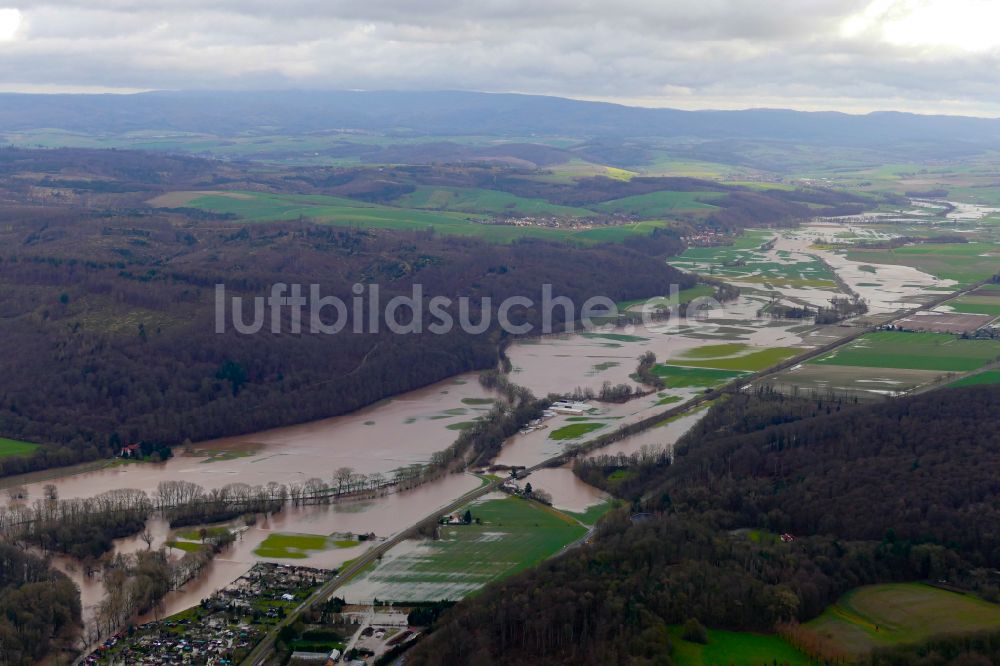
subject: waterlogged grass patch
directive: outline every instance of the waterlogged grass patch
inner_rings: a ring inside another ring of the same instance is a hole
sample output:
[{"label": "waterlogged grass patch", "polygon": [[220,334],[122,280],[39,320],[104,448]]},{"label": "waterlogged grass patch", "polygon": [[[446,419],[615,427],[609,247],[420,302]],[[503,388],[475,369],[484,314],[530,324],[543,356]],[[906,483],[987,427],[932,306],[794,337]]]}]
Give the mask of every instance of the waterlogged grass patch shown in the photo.
[{"label": "waterlogged grass patch", "polygon": [[647,341],[650,339],[634,335],[611,333],[597,333],[589,332],[587,333],[582,333],[581,336],[590,339],[605,339],[620,342],[638,342]]},{"label": "waterlogged grass patch", "polygon": [[[800,349],[785,347],[775,347],[773,348],[766,348],[740,355],[721,358],[701,359],[670,359],[673,363],[687,366],[719,369],[724,370],[751,371],[750,372],[762,370],[794,356],[799,353]],[[718,345],[714,347],[723,347],[730,348],[737,345]]]},{"label": "waterlogged grass patch", "polygon": [[308,557],[311,552],[319,552],[336,548],[349,548],[357,546],[360,542],[355,540],[337,539],[322,535],[278,533],[272,533],[252,552],[259,557],[279,559],[303,559]]},{"label": "waterlogged grass patch", "polygon": [[492,398],[463,398],[461,401],[463,404],[472,406],[477,405],[491,405],[496,401]]},{"label": "waterlogged grass patch", "polygon": [[549,436],[550,439],[557,440],[575,439],[594,431],[604,427],[605,424],[593,422],[577,422],[562,427],[553,431]]},{"label": "waterlogged grass patch", "polygon": [[203,538],[216,538],[223,536],[229,532],[229,528],[222,526],[211,526],[202,528],[181,530],[176,533],[176,536],[189,541],[198,541]]},{"label": "waterlogged grass patch", "polygon": [[165,542],[168,547],[187,552],[196,552],[201,550],[204,546],[204,544],[197,542],[176,540],[175,540]]},{"label": "waterlogged grass patch", "polygon": [[706,359],[733,356],[741,353],[749,349],[749,345],[742,343],[727,343],[693,348],[682,353],[680,358],[687,359]]},{"label": "waterlogged grass patch", "polygon": [[257,447],[252,449],[226,450],[207,450],[203,449],[195,451],[194,455],[205,457],[200,463],[209,463],[225,461],[229,461],[254,455],[259,451]]},{"label": "waterlogged grass patch", "polygon": [[369,601],[373,598],[397,601],[425,601],[462,598],[494,580],[512,575],[537,564],[586,534],[586,528],[561,511],[516,496],[475,503],[467,507],[478,521],[468,525],[442,526],[439,540],[407,543],[389,552],[377,566],[354,579],[343,591],[342,596],[350,602]]}]

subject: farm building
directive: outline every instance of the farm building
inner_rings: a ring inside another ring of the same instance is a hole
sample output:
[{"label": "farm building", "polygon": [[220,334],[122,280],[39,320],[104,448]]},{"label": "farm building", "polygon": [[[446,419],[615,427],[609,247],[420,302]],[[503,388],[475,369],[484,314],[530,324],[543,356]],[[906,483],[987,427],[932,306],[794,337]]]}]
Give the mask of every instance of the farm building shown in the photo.
[{"label": "farm building", "polygon": [[589,404],[571,401],[561,400],[553,403],[550,408],[553,412],[559,414],[582,415],[591,409]]}]

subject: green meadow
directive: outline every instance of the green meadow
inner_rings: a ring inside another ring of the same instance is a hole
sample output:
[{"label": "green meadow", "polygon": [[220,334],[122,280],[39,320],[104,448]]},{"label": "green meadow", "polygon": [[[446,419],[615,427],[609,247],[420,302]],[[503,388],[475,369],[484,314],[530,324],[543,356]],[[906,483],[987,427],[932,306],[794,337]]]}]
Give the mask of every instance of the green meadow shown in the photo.
[{"label": "green meadow", "polygon": [[555,440],[560,440],[575,439],[594,431],[604,427],[604,424],[591,422],[577,422],[564,426],[553,431],[549,434],[549,438]]},{"label": "green meadow", "polygon": [[648,338],[633,335],[613,333],[595,333],[590,332],[586,333],[582,333],[581,336],[588,339],[605,339],[620,342],[638,342],[647,341]]},{"label": "green meadow", "polygon": [[200,542],[177,540],[171,540],[166,542],[166,546],[185,552],[197,552],[206,546]]},{"label": "green meadow", "polygon": [[725,246],[688,248],[682,255],[668,260],[672,265],[681,269],[722,278],[728,278],[759,285],[761,289],[806,288],[833,290],[838,289],[833,273],[827,265],[812,255],[795,254],[785,251],[778,251],[774,257],[762,251],[761,247],[775,236],[774,232],[750,230],[733,240],[733,244]]},{"label": "green meadow", "polygon": [[848,258],[855,261],[870,263],[896,264],[910,266],[940,278],[954,280],[963,285],[967,285],[989,277],[995,274],[1000,263],[1000,250],[996,244],[980,242],[935,244],[927,243],[910,245],[888,250],[851,249],[848,253]]},{"label": "green meadow", "polygon": [[37,444],[0,437],[0,458],[29,455],[40,447]]},{"label": "green meadow", "polygon": [[709,368],[724,370],[753,372],[765,369],[794,356],[802,350],[788,347],[756,348],[741,344],[733,343],[699,348],[688,352],[679,358],[668,360],[672,364],[688,367]]},{"label": "green meadow", "polygon": [[977,386],[1000,383],[1000,370],[988,370],[958,380],[949,384],[948,387],[955,388],[959,388],[967,386]]},{"label": "green meadow", "polygon": [[557,205],[541,199],[521,197],[510,193],[478,188],[419,186],[412,192],[393,200],[394,205],[403,208],[441,210],[480,213],[556,216],[586,217],[595,215],[594,211],[583,208]]},{"label": "green meadow", "polygon": [[653,369],[654,374],[664,379],[667,388],[683,388],[700,387],[709,388],[724,384],[745,373],[741,372],[719,369],[658,364]]},{"label": "green meadow", "polygon": [[970,294],[948,302],[945,304],[954,311],[964,313],[989,315],[997,317],[1000,317],[1000,297],[984,295],[976,295]]},{"label": "green meadow", "polygon": [[336,539],[322,535],[278,533],[271,533],[253,552],[260,557],[279,559],[303,559],[308,557],[310,552],[319,552],[335,548],[352,548],[362,543],[352,539]]},{"label": "green meadow", "polygon": [[468,509],[481,522],[468,525],[444,525],[440,527],[440,539],[407,543],[386,555],[382,562],[353,581],[343,592],[348,600],[375,597],[385,600],[403,601],[459,599],[479,589],[491,581],[520,572],[559,552],[562,548],[585,535],[587,531],[578,521],[555,509],[516,496],[473,503]]},{"label": "green meadow", "polygon": [[[676,304],[678,305],[690,302],[698,298],[714,296],[715,288],[707,284],[699,284],[691,288],[678,290]],[[665,296],[629,300],[616,303],[617,311],[624,312],[630,308],[648,303],[654,309],[659,306],[666,307],[670,307],[671,303],[669,299],[671,297]]]},{"label": "green meadow", "polygon": [[673,651],[670,656],[675,666],[762,666],[775,664],[785,666],[810,666],[815,663],[805,655],[778,636],[708,629],[708,643],[704,645],[687,641],[682,638],[682,626],[672,626],[667,629],[673,646]]},{"label": "green meadow", "polygon": [[668,216],[675,213],[716,209],[709,201],[724,196],[718,192],[690,192],[662,191],[626,197],[605,202],[596,205],[595,209],[608,213],[620,213],[634,215],[645,218],[655,218]]},{"label": "green meadow", "polygon": [[[533,200],[484,190],[458,200],[470,210],[462,211],[380,205],[337,196],[277,194],[254,192],[225,192],[206,194],[192,198],[184,206],[221,214],[231,214],[246,222],[259,222],[307,219],[320,223],[335,225],[408,230],[433,228],[441,233],[479,237],[496,242],[507,242],[526,237],[583,242],[619,242],[633,235],[650,233],[654,228],[666,226],[667,222],[652,220],[622,225],[584,229],[563,229],[543,227],[482,224],[492,213],[515,210],[526,212],[532,208],[541,213],[593,215],[592,211],[559,206],[538,200]],[[514,208],[496,209],[507,195],[511,197]],[[485,207],[472,213],[477,201]],[[428,193],[426,199],[429,204],[432,195]]]},{"label": "green meadow", "polygon": [[916,643],[934,636],[959,633],[967,633],[1000,627],[1000,606],[982,600],[976,597],[943,590],[920,583],[898,583],[866,586],[854,589],[843,596],[820,616],[808,622],[805,626],[852,654],[863,654],[874,648],[879,647]]},{"label": "green meadow", "polygon": [[810,362],[812,364],[943,371],[948,372],[966,372],[974,370],[1000,357],[1000,341],[986,340],[964,340],[950,334],[891,332],[886,331],[867,334],[843,347]]}]

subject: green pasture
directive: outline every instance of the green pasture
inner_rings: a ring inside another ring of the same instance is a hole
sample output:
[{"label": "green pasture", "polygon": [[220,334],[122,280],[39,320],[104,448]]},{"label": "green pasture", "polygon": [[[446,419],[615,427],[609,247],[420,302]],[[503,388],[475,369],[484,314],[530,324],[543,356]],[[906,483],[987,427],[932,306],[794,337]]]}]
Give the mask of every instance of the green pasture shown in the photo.
[{"label": "green pasture", "polygon": [[849,259],[860,262],[904,265],[910,266],[943,279],[954,280],[962,285],[967,285],[989,277],[995,274],[1000,266],[1000,246],[992,243],[972,242],[936,244],[928,243],[908,245],[899,248],[884,250],[850,249],[847,255]]},{"label": "green pasture", "polygon": [[325,224],[403,230],[421,230],[429,228],[448,234],[474,236],[497,242],[506,242],[525,237],[582,242],[619,242],[631,236],[648,234],[655,228],[668,225],[662,221],[648,221],[612,226],[599,226],[588,229],[565,229],[545,227],[485,224],[481,222],[491,215],[478,212],[464,212],[396,207],[364,202],[346,198],[321,195],[298,195],[251,192],[230,192],[197,196],[184,206],[222,214],[234,214],[238,219],[248,222],[285,221],[303,218]]},{"label": "green pasture", "polygon": [[303,559],[308,557],[310,552],[319,552],[336,548],[352,548],[362,543],[352,539],[336,539],[322,535],[279,533],[272,533],[253,551],[255,555],[265,558],[284,559]]},{"label": "green pasture", "polygon": [[404,208],[456,211],[471,213],[480,213],[578,217],[594,216],[595,212],[584,208],[556,205],[542,199],[521,197],[510,193],[478,188],[444,187],[420,186],[414,191],[392,200],[393,205]]},{"label": "green pasture", "polygon": [[378,566],[355,579],[344,591],[344,597],[350,600],[375,597],[385,600],[404,601],[425,601],[462,598],[494,580],[520,572],[559,552],[562,548],[583,536],[587,530],[574,519],[555,509],[516,496],[473,504],[467,508],[481,522],[468,525],[444,525],[440,527],[440,539],[407,543],[390,552]]},{"label": "green pasture", "polygon": [[664,379],[667,388],[685,388],[698,387],[709,388],[724,384],[744,374],[741,372],[719,369],[658,364],[653,369],[654,374]]},{"label": "green pasture", "polygon": [[20,456],[25,456],[29,455],[39,448],[38,444],[5,438],[0,437],[0,458]]},{"label": "green pasture", "polygon": [[559,428],[553,431],[549,435],[549,439],[558,440],[576,439],[604,427],[604,424],[592,422],[576,422]]},{"label": "green pasture", "polygon": [[606,213],[619,213],[637,216],[643,218],[659,218],[682,212],[689,212],[716,209],[710,202],[723,196],[720,192],[689,192],[661,191],[615,199],[598,204],[593,208]]},{"label": "green pasture", "polygon": [[851,654],[863,654],[876,647],[916,643],[934,636],[959,633],[967,633],[1000,627],[1000,606],[982,600],[974,596],[961,594],[918,583],[899,583],[865,586],[849,591],[817,618],[804,625]]},{"label": "green pasture", "polygon": [[967,372],[977,369],[1000,356],[1000,341],[988,340],[964,340],[954,335],[934,333],[914,333],[885,331],[868,334],[844,346],[810,362],[811,364],[942,371],[949,372]]},{"label": "green pasture", "polygon": [[949,388],[959,388],[969,386],[980,386],[990,384],[1000,384],[1000,370],[990,370],[967,376],[947,385]]},{"label": "green pasture", "polygon": [[681,626],[670,626],[668,631],[673,647],[671,658],[675,666],[770,666],[774,665],[787,666],[811,666],[814,662],[779,636],[708,629],[708,643],[704,645],[687,641],[682,638],[683,631]]}]

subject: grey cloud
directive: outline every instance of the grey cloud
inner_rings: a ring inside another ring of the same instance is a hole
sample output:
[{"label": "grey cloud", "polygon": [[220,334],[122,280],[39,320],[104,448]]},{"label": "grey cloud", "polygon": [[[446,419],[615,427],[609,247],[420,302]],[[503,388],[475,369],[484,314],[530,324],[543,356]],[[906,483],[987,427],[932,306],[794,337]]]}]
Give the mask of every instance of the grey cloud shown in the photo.
[{"label": "grey cloud", "polygon": [[667,106],[826,106],[834,108],[951,108],[956,104],[978,113],[1000,113],[996,89],[997,53],[947,54],[901,49],[864,36],[845,38],[839,33],[842,20],[867,6],[870,0],[660,0],[617,2],[582,0],[381,1],[377,0],[171,0],[48,1],[20,4],[26,23],[17,40],[0,44],[0,85],[9,89],[25,84],[143,88],[255,88],[480,89],[642,101]]}]

